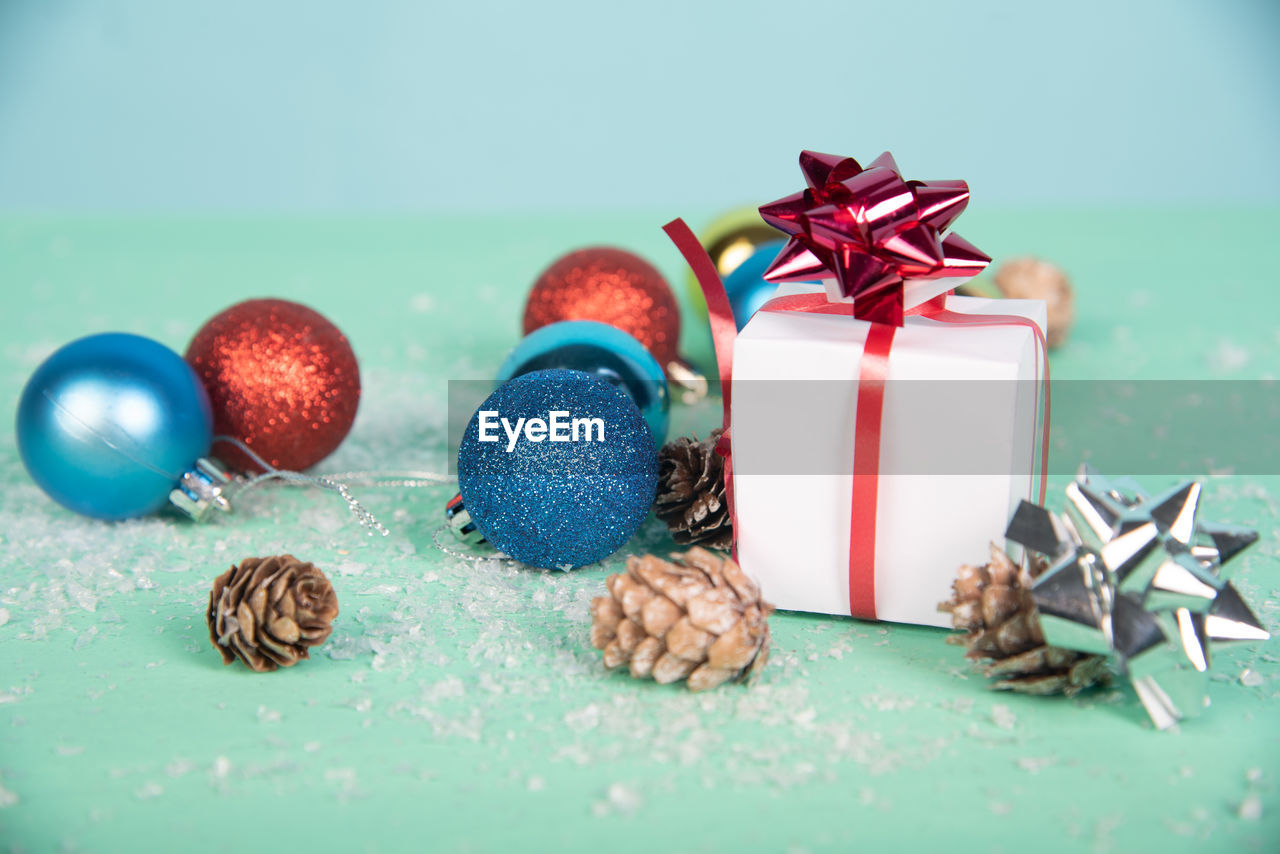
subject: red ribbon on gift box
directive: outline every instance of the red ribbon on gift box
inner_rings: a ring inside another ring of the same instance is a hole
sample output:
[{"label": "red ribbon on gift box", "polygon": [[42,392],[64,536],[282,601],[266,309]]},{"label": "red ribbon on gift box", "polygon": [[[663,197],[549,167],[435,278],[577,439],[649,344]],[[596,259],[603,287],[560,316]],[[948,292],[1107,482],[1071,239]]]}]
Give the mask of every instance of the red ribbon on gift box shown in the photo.
[{"label": "red ribbon on gift box", "polygon": [[[1032,320],[1018,316],[958,313],[945,308],[947,293],[905,311],[901,307],[901,290],[899,286],[896,311],[888,312],[893,322],[871,322],[860,360],[854,443],[854,467],[848,572],[850,613],[858,618],[876,619],[875,598],[876,531],[881,427],[885,382],[888,375],[888,360],[896,330],[907,316],[917,316],[944,324],[981,327],[1019,325],[1033,330],[1037,344],[1037,375],[1042,379],[1044,409],[1039,426],[1039,503],[1043,504],[1047,483],[1048,428],[1050,411],[1047,348],[1043,330]],[[723,432],[716,449],[724,458],[725,495],[736,538],[739,530],[734,500],[731,431],[731,392],[733,343],[737,329],[724,286],[710,258],[686,223],[677,218],[663,228],[691,267],[706,298],[723,399]],[[859,317],[856,294],[853,303],[828,301],[823,293],[778,297],[765,304],[760,311],[815,313]],[[885,306],[883,287],[875,304]]]}]

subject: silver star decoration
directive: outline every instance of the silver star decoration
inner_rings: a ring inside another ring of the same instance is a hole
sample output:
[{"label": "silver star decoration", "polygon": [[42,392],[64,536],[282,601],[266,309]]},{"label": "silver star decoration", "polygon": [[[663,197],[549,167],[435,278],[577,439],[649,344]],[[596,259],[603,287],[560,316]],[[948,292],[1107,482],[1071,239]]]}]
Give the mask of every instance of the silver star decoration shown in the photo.
[{"label": "silver star decoration", "polygon": [[1156,727],[1163,730],[1206,707],[1211,644],[1266,641],[1270,635],[1236,590],[1221,574],[1222,566],[1258,539],[1257,531],[1198,520],[1202,485],[1191,480],[1152,497],[1131,480],[1104,478],[1086,465],[1066,490],[1066,513],[1058,516],[1039,506],[1023,501],[1009,523],[1007,538],[1047,557],[1051,566],[1035,580],[1032,590],[1046,643],[1067,649],[1112,656],[1121,671],[1126,674]]}]

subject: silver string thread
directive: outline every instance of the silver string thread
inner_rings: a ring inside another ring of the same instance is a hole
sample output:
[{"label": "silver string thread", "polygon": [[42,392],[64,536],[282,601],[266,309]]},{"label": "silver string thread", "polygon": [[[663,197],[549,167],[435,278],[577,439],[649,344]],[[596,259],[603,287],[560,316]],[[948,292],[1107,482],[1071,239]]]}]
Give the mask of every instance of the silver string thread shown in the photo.
[{"label": "silver string thread", "polygon": [[375,488],[421,488],[456,482],[456,477],[432,472],[418,471],[391,472],[374,471],[355,471],[351,472],[328,473],[324,476],[351,485],[357,485]]},{"label": "silver string thread", "polygon": [[452,557],[472,563],[483,563],[495,561],[504,561],[510,563],[520,563],[502,552],[495,550],[490,554],[484,555],[469,554],[452,548],[441,541],[440,535],[449,529],[449,524],[443,524],[433,531],[432,539],[436,547],[442,552]]},{"label": "silver string thread", "polygon": [[340,473],[328,475],[310,475],[276,468],[268,463],[242,441],[230,436],[216,436],[215,441],[228,443],[236,447],[266,471],[247,479],[242,483],[239,491],[245,491],[268,481],[275,480],[291,485],[316,487],[336,492],[345,502],[358,523],[372,535],[376,532],[386,537],[391,532],[351,494],[348,484],[357,483],[372,487],[405,488],[418,488],[451,482],[452,478],[432,472],[374,472],[368,471]]}]

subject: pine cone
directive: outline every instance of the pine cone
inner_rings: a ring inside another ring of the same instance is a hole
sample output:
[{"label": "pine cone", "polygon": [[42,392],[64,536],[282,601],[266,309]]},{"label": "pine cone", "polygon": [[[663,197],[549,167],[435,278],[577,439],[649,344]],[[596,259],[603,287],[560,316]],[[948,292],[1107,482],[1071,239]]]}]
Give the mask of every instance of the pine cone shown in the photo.
[{"label": "pine cone", "polygon": [[717,428],[704,441],[682,436],[663,446],[659,454],[659,482],[654,512],[668,525],[676,543],[682,545],[698,545],[729,551],[733,541],[732,525],[724,495],[724,460],[716,451],[716,445],[723,431]]},{"label": "pine cone", "polygon": [[322,644],[332,632],[331,622],[338,613],[337,597],[328,579],[313,565],[287,554],[263,558],[247,558],[217,578],[212,589],[207,617],[212,642],[222,655],[224,664],[229,664],[237,657],[254,670],[264,672],[290,666],[309,657],[308,648]]},{"label": "pine cone", "polygon": [[629,662],[631,675],[636,678],[652,677],[663,685],[686,678],[691,691],[709,690],[730,679],[747,680],[766,664],[771,643],[767,619],[775,607],[761,600],[759,588],[731,558],[696,547],[668,562],[652,555],[629,557],[625,574],[612,574],[606,581],[610,596],[596,597],[592,603],[591,645],[603,651],[605,667],[613,668]]},{"label": "pine cone", "polygon": [[1110,675],[1105,657],[1067,650],[1046,645],[1030,590],[1030,580],[1046,570],[1047,564],[1037,556],[1028,573],[1023,573],[1003,550],[993,542],[990,547],[990,562],[982,566],[963,565],[954,584],[952,600],[939,604],[939,610],[951,613],[954,627],[968,633],[948,636],[948,643],[967,645],[967,658],[985,663],[984,674],[996,680],[988,687],[1028,694],[1064,694],[1072,696],[1093,685],[1108,682]]},{"label": "pine cone", "polygon": [[1067,276],[1060,268],[1046,261],[1031,257],[1011,259],[1001,264],[992,277],[997,287],[1005,297],[1016,299],[1041,299],[1046,302],[1048,328],[1046,332],[1047,346],[1056,348],[1066,341],[1074,316],[1074,306],[1073,289]]}]

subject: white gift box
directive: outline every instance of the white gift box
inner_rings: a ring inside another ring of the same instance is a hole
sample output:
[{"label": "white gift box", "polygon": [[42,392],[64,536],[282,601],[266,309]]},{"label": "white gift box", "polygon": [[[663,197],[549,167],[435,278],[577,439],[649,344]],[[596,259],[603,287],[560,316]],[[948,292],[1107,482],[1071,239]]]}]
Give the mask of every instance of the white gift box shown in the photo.
[{"label": "white gift box", "polygon": [[[938,612],[962,563],[985,563],[990,540],[1001,542],[1010,514],[1020,499],[1033,497],[1031,461],[1039,449],[1036,428],[1037,393],[1041,387],[1036,336],[1027,326],[955,326],[918,316],[908,317],[893,338],[884,390],[875,525],[874,602],[876,619],[948,627],[949,616]],[[871,324],[848,316],[758,311],[734,343],[731,415],[737,550],[740,565],[759,580],[765,598],[781,609],[850,615],[849,588],[854,442],[861,354]],[[1022,316],[1045,328],[1046,310],[1043,301],[950,297],[945,308],[956,313]],[[823,292],[819,286],[783,285],[777,296]]]}]

